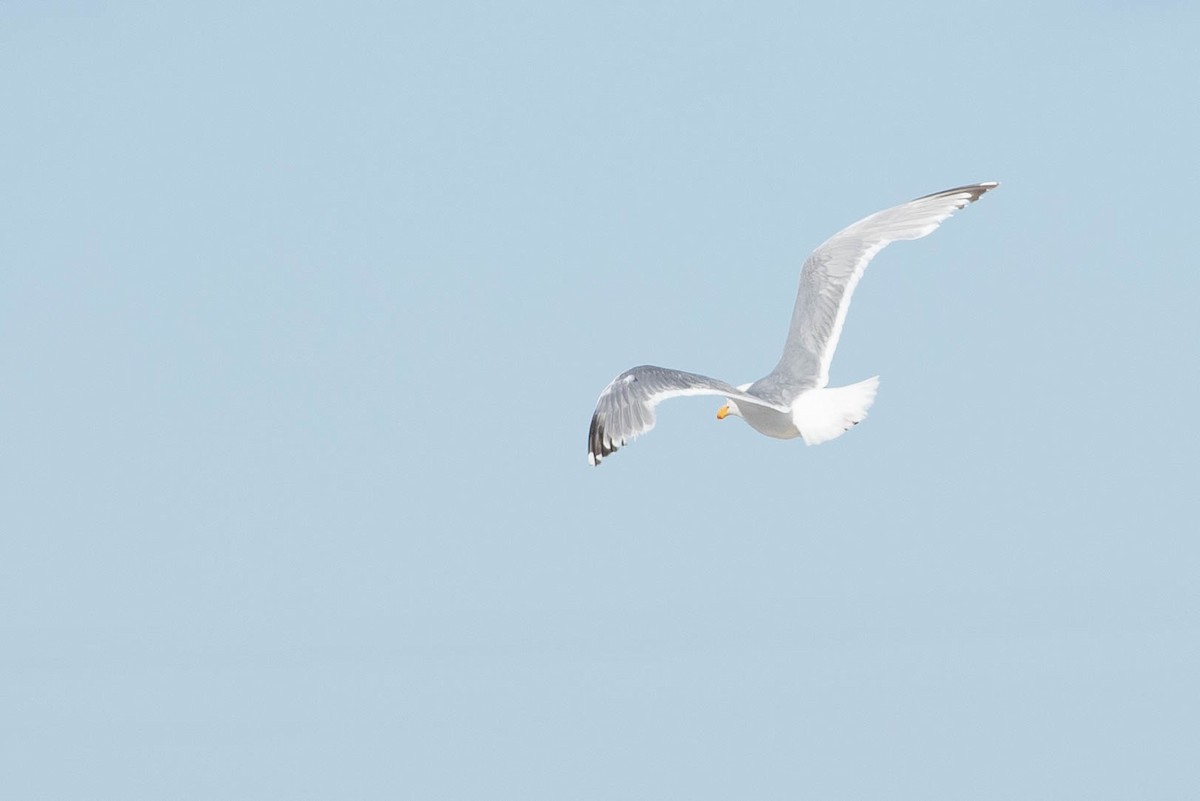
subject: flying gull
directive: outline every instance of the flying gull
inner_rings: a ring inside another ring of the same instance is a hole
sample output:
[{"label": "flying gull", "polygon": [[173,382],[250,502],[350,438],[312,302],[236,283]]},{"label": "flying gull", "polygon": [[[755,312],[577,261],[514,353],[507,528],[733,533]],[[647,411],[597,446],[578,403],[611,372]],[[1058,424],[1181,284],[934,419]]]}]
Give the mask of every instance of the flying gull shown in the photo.
[{"label": "flying gull", "polygon": [[934,193],[866,217],[835,234],[812,253],[802,267],[798,293],[783,354],[772,372],[757,381],[737,387],[707,376],[648,365],[635,367],[620,374],[600,393],[588,434],[588,460],[592,466],[655,426],[655,406],[667,398],[696,395],[723,396],[728,402],[716,412],[718,421],[730,415],[740,417],[761,434],[782,439],[802,437],[809,446],[832,440],[865,418],[878,390],[878,376],[844,387],[828,388],[828,371],[854,290],[870,260],[892,241],[924,238],[949,216],[998,186],[997,182],[983,182]]}]

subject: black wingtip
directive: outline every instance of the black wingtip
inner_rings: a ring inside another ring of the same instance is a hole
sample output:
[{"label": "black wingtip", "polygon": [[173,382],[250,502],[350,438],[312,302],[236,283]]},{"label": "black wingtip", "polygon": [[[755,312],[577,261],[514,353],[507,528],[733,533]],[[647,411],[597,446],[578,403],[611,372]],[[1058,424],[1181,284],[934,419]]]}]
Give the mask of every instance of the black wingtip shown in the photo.
[{"label": "black wingtip", "polygon": [[973,202],[987,192],[999,186],[999,182],[989,181],[966,185],[940,191],[916,198],[915,200],[921,200],[958,194],[968,194],[969,199],[968,202]]},{"label": "black wingtip", "polygon": [[588,439],[588,453],[589,465],[599,466],[604,458],[615,452],[620,447],[617,443],[610,440],[605,436],[604,421],[601,413],[595,413],[590,424]]}]

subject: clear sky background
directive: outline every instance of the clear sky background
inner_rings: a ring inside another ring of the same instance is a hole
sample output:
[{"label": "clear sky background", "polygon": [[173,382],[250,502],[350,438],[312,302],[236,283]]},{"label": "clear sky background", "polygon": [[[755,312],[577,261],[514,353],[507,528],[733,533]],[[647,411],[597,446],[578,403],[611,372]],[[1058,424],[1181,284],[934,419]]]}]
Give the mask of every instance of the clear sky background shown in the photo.
[{"label": "clear sky background", "polygon": [[[5,799],[1193,799],[1200,796],[1200,544],[1197,532],[1197,182],[1200,177],[1200,8],[1186,2],[824,3],[141,3],[65,1],[0,5],[0,783]],[[831,233],[868,213],[929,192],[986,179],[1003,185],[925,239],[884,250],[861,282],[831,374],[835,385],[883,376],[869,420],[820,448],[762,438],[738,420],[715,421],[718,399],[689,398],[661,406],[659,428],[594,469],[586,465],[586,429],[597,394],[621,369],[648,362],[749,382],[777,361],[803,257]]]}]

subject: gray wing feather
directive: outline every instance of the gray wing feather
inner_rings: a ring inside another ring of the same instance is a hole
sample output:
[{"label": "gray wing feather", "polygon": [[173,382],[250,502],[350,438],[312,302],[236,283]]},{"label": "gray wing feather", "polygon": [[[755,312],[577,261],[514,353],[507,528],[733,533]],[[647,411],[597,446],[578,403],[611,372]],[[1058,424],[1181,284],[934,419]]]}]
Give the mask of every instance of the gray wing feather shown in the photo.
[{"label": "gray wing feather", "polygon": [[588,460],[594,465],[629,442],[653,428],[655,421],[654,407],[663,400],[673,397],[696,395],[722,396],[772,408],[780,408],[761,399],[746,394],[728,383],[702,375],[648,365],[628,369],[615,378],[600,394],[588,433]]},{"label": "gray wing feather", "polygon": [[871,215],[840,231],[817,248],[803,264],[798,293],[783,355],[772,373],[753,386],[752,391],[770,397],[792,395],[799,390],[824,387],[828,382],[828,369],[842,329],[853,291],[871,259],[890,242],[925,237],[955,211],[964,207],[998,185],[995,181],[954,188],[928,195]]}]

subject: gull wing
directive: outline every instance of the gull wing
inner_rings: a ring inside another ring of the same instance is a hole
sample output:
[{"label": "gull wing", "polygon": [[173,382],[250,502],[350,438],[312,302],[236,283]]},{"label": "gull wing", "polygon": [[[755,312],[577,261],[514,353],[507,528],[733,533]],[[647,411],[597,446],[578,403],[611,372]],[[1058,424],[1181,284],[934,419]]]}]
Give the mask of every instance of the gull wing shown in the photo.
[{"label": "gull wing", "polygon": [[615,378],[600,394],[591,422],[588,438],[588,459],[590,464],[598,465],[602,459],[637,437],[649,431],[656,424],[654,406],[668,398],[695,395],[712,395],[783,411],[789,410],[748,394],[725,382],[702,375],[648,365],[628,369]]},{"label": "gull wing", "polygon": [[[876,254],[893,241],[917,239],[928,235],[955,211],[964,207],[1000,184],[996,182],[985,182],[937,192],[871,215],[847,227],[826,241],[809,256],[802,268],[798,293],[783,354],[773,372],[753,387],[767,397],[827,386],[829,367],[839,339],[853,292],[867,265]],[[779,392],[786,387],[790,392]]]}]

